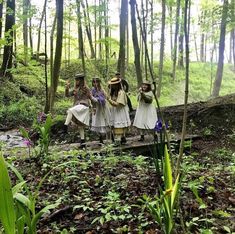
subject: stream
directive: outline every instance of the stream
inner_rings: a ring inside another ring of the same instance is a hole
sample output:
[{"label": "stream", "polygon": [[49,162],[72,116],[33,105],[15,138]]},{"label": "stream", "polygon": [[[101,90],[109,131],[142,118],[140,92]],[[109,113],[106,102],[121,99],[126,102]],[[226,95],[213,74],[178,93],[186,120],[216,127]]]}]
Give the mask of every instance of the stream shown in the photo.
[{"label": "stream", "polygon": [[0,144],[3,144],[5,148],[11,148],[22,147],[26,147],[25,143],[24,142],[24,138],[21,136],[20,132],[16,129],[11,129],[13,130],[5,131],[0,131]]}]

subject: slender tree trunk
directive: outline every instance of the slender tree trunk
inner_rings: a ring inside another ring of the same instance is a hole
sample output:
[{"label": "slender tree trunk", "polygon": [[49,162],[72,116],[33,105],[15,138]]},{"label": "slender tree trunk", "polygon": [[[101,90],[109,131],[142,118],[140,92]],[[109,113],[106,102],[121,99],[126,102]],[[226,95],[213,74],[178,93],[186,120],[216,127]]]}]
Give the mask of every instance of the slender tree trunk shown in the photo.
[{"label": "slender tree trunk", "polygon": [[223,7],[222,17],[220,29],[220,33],[219,50],[219,58],[218,62],[217,67],[216,77],[214,82],[212,96],[215,97],[219,96],[220,89],[222,81],[223,72],[224,60],[225,41],[226,29],[227,22],[228,6],[228,0],[224,0]]},{"label": "slender tree trunk", "polygon": [[56,94],[59,78],[60,69],[61,65],[62,50],[63,34],[63,9],[64,1],[62,0],[56,0],[56,7],[57,27],[57,34],[55,52],[54,62],[53,71],[53,76],[51,81],[50,98],[50,111],[52,111],[54,104],[55,96],[55,92]]},{"label": "slender tree trunk", "polygon": [[[72,19],[70,17],[69,20],[68,25],[69,23],[68,28],[69,32],[68,33],[68,67],[70,66],[71,54],[71,23]],[[70,6],[69,9],[69,15],[72,15],[72,10]]]},{"label": "slender tree trunk", "polygon": [[[99,9],[99,41],[102,37],[102,25],[103,19],[102,21],[102,16],[100,8]],[[99,59],[101,60],[103,56],[102,55],[102,43],[99,43]],[[102,0],[99,0],[99,6],[103,5],[102,4]]]},{"label": "slender tree trunk", "polygon": [[57,17],[55,14],[54,18],[51,31],[50,38],[50,77],[53,77],[53,72],[54,56],[53,58],[54,52],[54,35],[56,23]]},{"label": "slender tree trunk", "polygon": [[160,97],[161,93],[161,89],[163,73],[164,54],[165,42],[165,20],[166,14],[165,16],[166,10],[165,0],[162,0],[162,8],[161,31],[161,44],[160,51],[159,68],[159,76],[157,92],[157,96]]},{"label": "slender tree trunk", "polygon": [[85,29],[86,31],[89,44],[90,47],[91,59],[94,58],[95,58],[95,53],[92,40],[92,36],[90,23],[90,19],[88,9],[88,5],[87,0],[86,1],[86,8],[85,5],[83,2],[83,0],[81,0],[81,5],[83,8],[84,17],[85,23]]},{"label": "slender tree trunk", "polygon": [[170,4],[168,8],[170,21],[170,47],[171,55],[171,59],[173,59],[173,23],[172,25],[173,20],[172,5]]},{"label": "slender tree trunk", "polygon": [[201,34],[200,47],[200,60],[201,62],[205,62],[204,59],[205,58],[204,55],[205,50],[204,49],[205,38],[205,34],[203,33]]},{"label": "slender tree trunk", "polygon": [[228,61],[231,65],[232,63],[232,55],[233,41],[233,30],[230,31],[229,46],[229,57]]},{"label": "slender tree trunk", "polygon": [[131,17],[132,31],[132,38],[134,50],[134,61],[136,73],[137,81],[139,88],[142,82],[142,74],[140,60],[140,50],[138,40],[138,36],[137,32],[136,21],[135,10],[136,0],[130,0]]},{"label": "slender tree trunk", "polygon": [[44,4],[41,16],[39,25],[38,30],[38,38],[37,45],[36,60],[40,59],[39,58],[40,49],[41,37],[41,30],[42,24],[44,17],[47,4],[47,0],[44,0]]},{"label": "slender tree trunk", "polygon": [[174,40],[173,57],[173,63],[172,76],[174,81],[176,78],[176,67],[177,57],[177,53],[178,43],[177,45],[178,39],[179,26],[180,10],[180,0],[177,0],[176,14],[175,25],[175,31]]},{"label": "slender tree trunk", "polygon": [[122,0],[121,6],[120,21],[120,40],[119,51],[119,55],[117,69],[120,73],[122,77],[125,77],[125,71],[126,47],[126,33],[127,17],[128,11],[127,13],[128,5],[128,0]]},{"label": "slender tree trunk", "polygon": [[44,38],[44,43],[45,59],[44,67],[45,81],[45,103],[44,112],[47,113],[46,111],[50,108],[48,108],[50,104],[49,101],[48,83],[48,80],[47,65],[48,58],[47,53],[47,9],[45,9],[45,13],[44,28],[45,33]]},{"label": "slender tree trunk", "polygon": [[177,177],[180,173],[180,167],[182,160],[183,156],[184,142],[186,133],[187,113],[188,96],[189,92],[189,39],[190,19],[190,7],[191,3],[190,0],[185,0],[184,26],[185,44],[185,88],[184,107],[184,113],[183,118],[182,129],[180,145],[179,152],[179,156],[177,160],[176,168],[175,173],[175,180]]},{"label": "slender tree trunk", "polygon": [[151,0],[150,3],[151,21],[150,35],[151,49],[150,48],[151,54],[150,52],[151,56],[151,66],[153,70],[153,59],[154,61],[153,56],[154,58],[153,51],[153,0]]},{"label": "slender tree trunk", "polygon": [[2,19],[3,13],[3,1],[1,1],[0,4],[0,40],[2,37],[2,23],[3,17]]},{"label": "slender tree trunk", "polygon": [[105,74],[105,78],[108,78],[109,70],[109,57],[110,59],[109,49],[110,45],[109,47],[109,35],[108,18],[108,0],[106,0],[105,4],[106,8],[104,12],[105,28],[105,61],[106,65]]},{"label": "slender tree trunk", "polygon": [[183,57],[184,49],[184,27],[183,29],[184,21],[184,11],[182,8],[181,17],[181,21],[182,21],[180,25],[180,29],[179,42],[179,50],[178,65],[179,68],[183,68],[184,66],[184,55]]},{"label": "slender tree trunk", "polygon": [[8,10],[6,14],[5,25],[5,37],[6,45],[5,43],[4,48],[3,59],[1,69],[1,76],[5,77],[6,76],[12,78],[10,70],[8,70],[12,68],[13,50],[13,39],[15,20],[15,0],[7,0],[6,7]]},{"label": "slender tree trunk", "polygon": [[[31,59],[33,56],[33,37],[32,32],[33,34],[32,29],[33,29],[32,24],[32,17],[30,17],[29,20],[29,36],[30,50]],[[32,6],[30,1],[30,7],[29,5],[30,8],[29,9],[31,13],[31,6]]]},{"label": "slender tree trunk", "polygon": [[233,29],[233,58],[234,72],[235,70],[235,29]]},{"label": "slender tree trunk", "polygon": [[199,58],[197,44],[197,40],[196,33],[193,34],[194,38],[194,41],[195,51],[197,62],[199,61]]},{"label": "slender tree trunk", "polygon": [[28,30],[29,26],[28,28],[29,16],[29,7],[30,3],[29,0],[24,0],[23,3],[23,14],[25,18],[24,17],[23,24],[23,35],[24,51],[24,64],[27,65],[28,63]]},{"label": "slender tree trunk", "polygon": [[78,27],[79,43],[79,54],[82,61],[83,72],[84,74],[86,73],[85,62],[84,44],[83,41],[83,33],[81,21],[81,5],[79,0],[76,0],[77,6],[77,11]]},{"label": "slender tree trunk", "polygon": [[95,59],[97,59],[97,11],[96,0],[94,2],[95,7],[94,18],[95,16],[94,21],[94,34],[95,40],[94,38],[95,42],[95,48],[94,46],[95,54]]},{"label": "slender tree trunk", "polygon": [[129,9],[128,9],[129,7],[127,3],[127,17],[126,32],[126,65],[128,68],[129,62],[129,55],[130,57],[129,53],[130,55],[129,51],[130,47],[129,46],[129,23],[128,25],[129,19],[129,15],[128,13]]}]

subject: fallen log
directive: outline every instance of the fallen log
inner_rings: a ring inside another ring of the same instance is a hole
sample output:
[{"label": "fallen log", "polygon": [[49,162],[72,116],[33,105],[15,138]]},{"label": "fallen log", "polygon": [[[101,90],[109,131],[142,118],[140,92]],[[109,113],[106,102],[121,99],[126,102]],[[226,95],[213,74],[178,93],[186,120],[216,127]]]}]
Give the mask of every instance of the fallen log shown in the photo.
[{"label": "fallen log", "polygon": [[[204,129],[209,129],[212,131],[213,135],[218,133],[220,134],[222,133],[227,134],[232,133],[235,126],[235,94],[233,94],[220,97],[216,98],[203,102],[190,103],[187,107],[188,118],[187,125],[187,132],[190,133],[199,134],[206,130]],[[178,105],[176,106],[171,106],[163,107],[162,110],[165,120],[171,122],[171,129],[174,131],[180,132],[182,127],[182,121],[183,117],[184,105]]]}]

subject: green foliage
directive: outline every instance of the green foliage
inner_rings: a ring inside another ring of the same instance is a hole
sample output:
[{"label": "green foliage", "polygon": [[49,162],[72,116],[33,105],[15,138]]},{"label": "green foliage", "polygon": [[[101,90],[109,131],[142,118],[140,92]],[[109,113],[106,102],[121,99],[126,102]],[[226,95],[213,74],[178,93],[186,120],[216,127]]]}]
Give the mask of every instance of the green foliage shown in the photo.
[{"label": "green foliage", "polygon": [[33,120],[35,117],[35,113],[39,112],[38,111],[38,107],[36,98],[32,97],[34,98],[20,99],[19,101],[12,103],[8,106],[6,105],[2,105],[0,111],[0,125],[12,127],[17,126],[28,126],[32,124]]},{"label": "green foliage", "polygon": [[176,200],[178,196],[179,190],[179,174],[177,177],[173,185],[173,182],[172,171],[170,159],[167,149],[167,147],[165,147],[164,156],[164,160],[163,165],[164,171],[163,175],[164,181],[164,185],[165,191],[160,190],[160,196],[157,197],[153,200],[149,197],[145,195],[141,201],[144,203],[147,208],[161,228],[164,233],[169,234],[173,232],[174,228],[176,208]]},{"label": "green foliage", "polygon": [[12,193],[11,184],[6,165],[1,150],[0,155],[0,172],[1,170],[0,177],[0,220],[5,230],[6,234],[15,234],[15,225],[16,217],[14,209],[14,205]]}]

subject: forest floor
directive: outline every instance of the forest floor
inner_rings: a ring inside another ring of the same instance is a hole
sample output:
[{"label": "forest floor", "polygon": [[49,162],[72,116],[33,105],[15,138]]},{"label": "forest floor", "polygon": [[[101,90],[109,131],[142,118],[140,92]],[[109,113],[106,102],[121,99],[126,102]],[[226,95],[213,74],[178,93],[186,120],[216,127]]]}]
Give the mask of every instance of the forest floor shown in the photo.
[{"label": "forest floor", "polygon": [[[75,149],[69,149],[67,145],[62,148],[52,147],[48,156],[43,158],[33,157],[15,157],[13,149],[10,153],[5,152],[6,156],[21,173],[31,190],[35,191],[42,177],[55,166],[62,165],[51,171],[40,190],[37,205],[37,210],[60,199],[60,205],[48,215],[44,216],[38,226],[38,233],[83,233],[89,234],[96,233],[162,233],[142,201],[144,193],[153,198],[157,194],[160,179],[157,175],[150,155],[140,156],[124,153],[116,155],[110,146],[106,155],[93,154],[92,151],[83,151]],[[230,233],[235,232],[235,134],[223,135],[218,134],[209,135],[196,139],[192,142],[187,142],[187,151],[183,160],[181,190],[179,200],[180,209],[176,219],[176,233]],[[173,158],[173,166],[175,163],[175,158]],[[15,177],[12,173],[13,182]]]},{"label": "forest floor", "polygon": [[[45,174],[50,172],[40,188],[36,207],[37,211],[49,204],[57,202],[58,206],[39,221],[37,233],[77,233],[86,234],[107,233],[144,233],[149,234],[162,233],[160,228],[149,213],[143,201],[143,196],[147,195],[153,199],[158,192],[161,179],[156,173],[151,152],[141,155],[121,151],[117,153],[111,145],[106,145],[106,154],[100,154],[91,150],[79,150],[74,143],[73,147],[66,143],[77,142],[77,135],[72,132],[67,140],[63,143],[64,135],[56,133],[53,138],[53,144],[47,156],[40,157],[30,156],[27,148],[21,148],[5,149],[4,154],[6,160],[11,162],[21,173],[31,191],[35,193],[37,187]],[[189,132],[201,136],[195,139],[185,141],[185,153],[182,165],[182,177],[180,193],[178,203],[180,208],[176,215],[175,233],[201,233],[205,234],[218,233],[235,233],[235,158],[234,97],[229,97],[229,101],[221,104],[215,103],[208,105],[204,108],[203,102],[189,108],[190,124]],[[179,132],[182,113],[182,107],[169,108],[165,113],[172,123],[172,128],[168,131],[173,135]],[[174,154],[172,161],[173,169],[175,164],[178,146],[176,143],[172,143],[172,150]],[[14,185],[16,182],[16,178],[11,171],[11,177]],[[130,136],[136,136],[137,132],[132,132]]]}]

